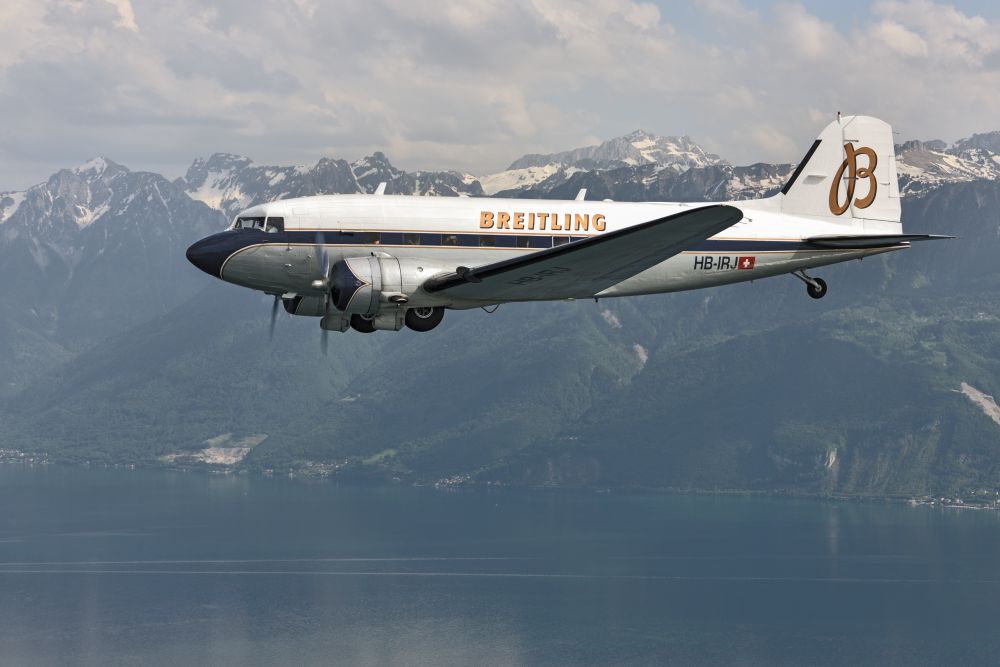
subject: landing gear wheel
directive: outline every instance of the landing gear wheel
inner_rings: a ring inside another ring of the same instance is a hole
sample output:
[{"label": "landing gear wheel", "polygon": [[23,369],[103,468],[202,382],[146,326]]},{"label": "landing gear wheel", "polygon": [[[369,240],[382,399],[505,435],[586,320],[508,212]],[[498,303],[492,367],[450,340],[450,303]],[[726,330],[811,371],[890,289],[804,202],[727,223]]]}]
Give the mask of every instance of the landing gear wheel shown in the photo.
[{"label": "landing gear wheel", "polygon": [[351,328],[360,333],[373,333],[375,330],[373,320],[354,313],[350,319],[350,324]]},{"label": "landing gear wheel", "polygon": [[826,282],[820,278],[813,278],[813,279],[817,285],[807,283],[807,291],[810,297],[817,299],[821,299],[826,295],[828,290]]},{"label": "landing gear wheel", "polygon": [[432,330],[442,321],[444,314],[444,308],[440,307],[425,307],[423,308],[410,308],[406,310],[404,321],[406,326],[412,330],[420,332],[426,332]]}]

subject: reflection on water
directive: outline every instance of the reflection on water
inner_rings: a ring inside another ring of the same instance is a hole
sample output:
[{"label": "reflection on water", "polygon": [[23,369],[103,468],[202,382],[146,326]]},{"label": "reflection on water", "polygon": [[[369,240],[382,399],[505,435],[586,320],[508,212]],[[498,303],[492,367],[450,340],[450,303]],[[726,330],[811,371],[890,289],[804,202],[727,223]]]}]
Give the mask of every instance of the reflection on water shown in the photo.
[{"label": "reflection on water", "polygon": [[0,663],[168,664],[213,663],[242,664],[407,664],[642,663],[705,664],[990,663],[1000,647],[992,621],[1000,610],[1000,517],[993,513],[884,505],[745,498],[524,492],[442,492],[403,488],[354,488],[227,476],[4,466],[0,470]]}]

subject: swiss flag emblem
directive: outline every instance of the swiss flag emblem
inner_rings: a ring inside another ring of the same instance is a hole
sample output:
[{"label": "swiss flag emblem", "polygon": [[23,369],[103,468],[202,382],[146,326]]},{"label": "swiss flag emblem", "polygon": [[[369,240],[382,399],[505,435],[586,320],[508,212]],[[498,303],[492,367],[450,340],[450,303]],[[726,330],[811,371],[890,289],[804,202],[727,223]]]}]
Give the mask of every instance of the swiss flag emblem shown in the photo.
[{"label": "swiss flag emblem", "polygon": [[742,270],[746,270],[753,269],[755,264],[755,256],[739,256],[737,264],[738,269]]}]

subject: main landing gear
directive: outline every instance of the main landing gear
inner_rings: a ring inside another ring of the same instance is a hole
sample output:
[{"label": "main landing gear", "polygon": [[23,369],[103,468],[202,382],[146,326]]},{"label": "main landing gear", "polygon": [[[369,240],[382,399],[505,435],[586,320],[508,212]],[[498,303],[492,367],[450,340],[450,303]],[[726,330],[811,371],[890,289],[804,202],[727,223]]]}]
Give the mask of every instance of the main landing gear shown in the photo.
[{"label": "main landing gear", "polygon": [[356,331],[362,333],[372,333],[375,331],[374,318],[369,316],[364,316],[357,314],[353,314],[350,318],[350,327]]},{"label": "main landing gear", "polygon": [[420,307],[406,309],[401,321],[397,314],[393,313],[374,316],[355,314],[351,315],[349,320],[350,328],[361,333],[372,333],[377,330],[398,330],[403,323],[411,330],[422,332],[430,331],[440,324],[444,315],[444,307]]},{"label": "main landing gear", "polygon": [[809,296],[815,299],[822,299],[827,293],[828,289],[827,284],[823,279],[809,276],[804,270],[800,269],[792,272],[793,275],[803,281],[806,285]]},{"label": "main landing gear", "polygon": [[404,321],[406,326],[412,330],[419,332],[426,332],[432,330],[442,321],[444,314],[444,308],[440,307],[424,307],[422,308],[410,308],[406,310]]}]

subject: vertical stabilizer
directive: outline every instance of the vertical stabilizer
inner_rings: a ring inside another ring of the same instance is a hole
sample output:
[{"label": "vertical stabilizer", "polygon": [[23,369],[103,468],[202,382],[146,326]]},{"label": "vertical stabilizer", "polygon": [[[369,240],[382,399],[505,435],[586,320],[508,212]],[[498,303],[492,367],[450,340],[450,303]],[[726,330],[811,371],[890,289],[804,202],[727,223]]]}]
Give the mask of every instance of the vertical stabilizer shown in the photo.
[{"label": "vertical stabilizer", "polygon": [[876,118],[865,116],[843,116],[827,126],[816,140],[779,195],[782,213],[820,218],[865,232],[894,233],[901,231],[900,218],[901,209],[892,130],[888,124]]}]

